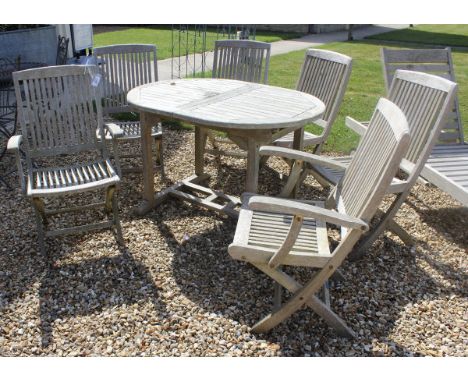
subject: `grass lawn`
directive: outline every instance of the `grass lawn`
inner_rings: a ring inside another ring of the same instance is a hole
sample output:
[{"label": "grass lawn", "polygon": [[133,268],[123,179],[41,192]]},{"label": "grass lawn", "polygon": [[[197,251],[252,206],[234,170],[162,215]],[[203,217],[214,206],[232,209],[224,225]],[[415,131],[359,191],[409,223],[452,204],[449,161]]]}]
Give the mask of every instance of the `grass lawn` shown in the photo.
[{"label": "grass lawn", "polygon": [[[380,46],[396,47],[409,47],[401,44],[395,45],[382,45],[377,42],[365,41],[334,43],[321,46],[321,48],[343,53],[353,58],[353,68],[351,77],[340,112],[325,147],[325,151],[331,151],[347,153],[356,147],[358,142],[358,135],[344,126],[344,120],[347,115],[351,116],[358,120],[369,120],[370,117],[379,97],[385,96],[385,90],[380,55]],[[269,84],[294,89],[304,57],[304,50],[283,55],[273,56],[271,60],[269,75]],[[459,85],[459,100],[465,135],[468,136],[468,52],[452,51],[457,81]],[[313,127],[307,126],[308,131],[314,131]]]},{"label": "grass lawn", "polygon": [[384,33],[367,37],[367,39],[406,42],[447,46],[459,46],[468,47],[468,24],[450,24],[446,25],[436,24],[421,24],[413,27]]},{"label": "grass lawn", "polygon": [[[383,75],[380,57],[380,47],[385,46],[391,48],[421,48],[421,45],[405,43],[382,43],[376,40],[369,39],[362,41],[334,43],[323,45],[319,48],[340,52],[353,58],[353,68],[351,77],[340,112],[323,151],[348,153],[357,146],[359,136],[344,125],[345,117],[349,115],[358,120],[369,120],[379,97],[385,96],[385,91]],[[304,57],[306,51],[299,51],[271,57],[269,75],[269,84],[287,88],[295,88],[296,83]],[[468,51],[458,50],[455,47],[452,51],[457,81],[459,85],[459,101],[465,137],[468,137]],[[468,26],[463,26],[464,28],[442,29],[451,26],[435,25],[432,30],[447,32],[451,30],[454,36],[468,33]],[[448,39],[441,41],[441,45],[446,45],[452,40]],[[314,126],[306,126],[307,130],[314,132]],[[412,32],[408,34],[401,33],[401,36],[405,37],[411,36]],[[191,128],[185,124],[175,124],[184,127]],[[169,35],[169,45],[170,43],[170,30],[166,30]],[[135,28],[140,33],[143,28]],[[209,71],[205,76],[210,77]],[[98,41],[98,34],[94,40]],[[126,32],[122,35],[127,36]]]},{"label": "grass lawn", "polygon": [[[123,27],[116,30],[98,33],[106,28],[99,27],[95,29],[94,40],[94,47],[116,44],[138,43],[155,44],[158,50],[158,60],[170,58],[172,53],[172,36],[171,25],[166,26],[144,27],[137,27],[131,28]],[[267,32],[259,31],[256,35],[256,40],[267,42],[271,42],[299,37],[301,35],[293,33]],[[206,42],[208,50],[213,50],[215,39],[222,39],[228,37],[216,33],[216,30],[207,30]],[[189,35],[189,46],[192,47],[192,54],[194,44],[193,37]],[[175,38],[179,38],[175,33]],[[202,46],[198,42],[197,46]],[[181,55],[185,54],[182,50]],[[201,51],[201,48],[196,50]]]}]

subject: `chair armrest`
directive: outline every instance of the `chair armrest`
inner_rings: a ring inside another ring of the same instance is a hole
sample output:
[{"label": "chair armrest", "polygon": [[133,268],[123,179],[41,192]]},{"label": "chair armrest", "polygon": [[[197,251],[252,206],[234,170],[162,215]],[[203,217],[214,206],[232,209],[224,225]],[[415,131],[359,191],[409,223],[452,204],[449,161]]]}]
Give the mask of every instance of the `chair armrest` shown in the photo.
[{"label": "chair armrest", "polygon": [[22,166],[21,157],[20,152],[21,154],[20,147],[23,139],[22,135],[16,135],[11,137],[10,137],[7,144],[7,150],[10,151],[14,151],[15,153],[17,169],[20,182],[21,189],[24,194],[26,191],[26,184]]},{"label": "chair armrest", "polygon": [[293,160],[298,160],[309,163],[314,164],[322,165],[324,166],[341,170],[346,170],[347,166],[337,161],[321,156],[310,153],[292,149],[282,147],[274,146],[262,146],[259,150],[259,155],[275,156],[279,156],[285,158]]},{"label": "chair armrest", "polygon": [[250,199],[248,206],[253,210],[277,213],[283,213],[306,218],[313,218],[341,226],[367,231],[369,228],[368,224],[364,221],[338,212],[307,204],[291,200],[261,196],[255,196]]},{"label": "chair armrest", "polygon": [[354,131],[361,136],[364,135],[367,130],[368,124],[368,122],[360,122],[348,116],[347,116],[345,120],[345,124],[346,126]]},{"label": "chair armrest", "polygon": [[120,126],[114,123],[105,123],[105,127],[109,132],[112,138],[119,138],[123,136],[123,131],[120,127]]},{"label": "chair armrest", "polygon": [[7,144],[7,150],[10,151],[18,151],[19,153],[21,143],[23,138],[22,135],[17,135],[10,137]]}]

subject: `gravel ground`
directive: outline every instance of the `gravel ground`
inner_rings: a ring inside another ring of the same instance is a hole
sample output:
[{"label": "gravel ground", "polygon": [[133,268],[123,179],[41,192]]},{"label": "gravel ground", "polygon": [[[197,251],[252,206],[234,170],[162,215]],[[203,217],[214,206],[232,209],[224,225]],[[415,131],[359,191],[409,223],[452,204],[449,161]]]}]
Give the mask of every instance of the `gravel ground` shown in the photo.
[{"label": "gravel ground", "polygon": [[[346,281],[332,285],[332,308],[359,334],[356,340],[341,339],[311,310],[302,310],[268,334],[258,335],[250,332],[250,327],[271,309],[273,290],[272,281],[249,265],[232,260],[226,251],[233,237],[236,221],[212,212],[170,199],[142,219],[133,216],[131,210],[139,201],[141,175],[125,176],[119,196],[122,225],[127,248],[119,248],[112,233],[108,231],[48,240],[48,257],[41,257],[37,252],[36,231],[32,208],[18,192],[0,189],[0,356],[37,355],[125,355],[204,356],[234,355],[247,356],[425,356],[468,356],[467,239],[468,211],[436,188],[418,185],[396,218],[418,241],[415,247],[409,248],[388,232],[378,240],[364,258],[356,262],[345,262],[342,269]],[[155,174],[156,188],[162,188],[193,172],[193,134],[184,130],[170,130],[165,136],[167,179],[163,181]],[[240,159],[223,158],[221,162],[207,155],[207,170],[212,176],[209,185],[238,196],[242,190],[245,162]],[[278,172],[285,171],[284,163],[271,158],[260,174],[261,193],[273,195],[280,189]],[[327,194],[311,179],[301,188],[302,197],[323,197]],[[298,277],[307,277],[307,271],[294,270]]]}]

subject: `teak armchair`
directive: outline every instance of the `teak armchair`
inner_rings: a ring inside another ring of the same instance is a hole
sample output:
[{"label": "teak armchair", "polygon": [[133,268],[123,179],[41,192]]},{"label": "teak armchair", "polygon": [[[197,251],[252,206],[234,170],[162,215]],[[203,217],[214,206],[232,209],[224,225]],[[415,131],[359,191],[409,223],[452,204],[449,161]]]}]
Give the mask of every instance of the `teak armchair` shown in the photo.
[{"label": "teak armchair", "polygon": [[[391,102],[385,99],[380,99],[369,126],[340,182],[332,191],[325,205],[321,202],[307,202],[277,198],[249,195],[244,195],[241,209],[233,243],[229,247],[229,253],[232,258],[251,263],[293,294],[289,301],[281,305],[281,288],[275,288],[275,308],[273,312],[255,324],[253,328],[254,332],[265,332],[278,325],[303,306],[309,306],[342,335],[353,336],[353,332],[338,315],[331,310],[328,297],[323,303],[316,295],[345,259],[361,235],[365,232],[397,170],[399,164],[408,147],[409,141],[408,124],[402,111]],[[282,270],[282,265],[317,268],[317,271],[306,284],[302,285]],[[341,226],[341,242],[331,253],[329,248],[326,223]],[[303,153],[303,160],[310,163],[341,167],[341,164],[314,154]]]}]

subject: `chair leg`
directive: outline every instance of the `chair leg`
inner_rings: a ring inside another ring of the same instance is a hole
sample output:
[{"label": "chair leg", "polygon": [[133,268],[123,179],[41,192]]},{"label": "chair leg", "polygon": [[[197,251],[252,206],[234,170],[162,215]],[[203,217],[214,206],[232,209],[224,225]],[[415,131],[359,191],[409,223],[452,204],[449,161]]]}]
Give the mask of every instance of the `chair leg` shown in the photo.
[{"label": "chair leg", "polygon": [[282,301],[282,285],[275,281],[274,284],[274,303],[273,307],[274,311],[280,309]]},{"label": "chair leg", "polygon": [[[106,211],[113,214],[113,223],[115,227],[118,245],[124,245],[124,242],[122,232],[119,215],[118,206],[115,190],[115,185],[108,188],[106,199]],[[110,211],[108,208],[108,202],[110,206]]]},{"label": "chair leg", "polygon": [[261,156],[260,159],[259,164],[260,168],[263,168],[266,164],[267,160],[268,162],[269,156]]},{"label": "chair leg", "polygon": [[401,227],[394,222],[393,218],[406,197],[406,195],[399,194],[392,204],[383,215],[378,223],[357,247],[353,251],[349,256],[350,260],[357,260],[361,258],[385,229],[388,228],[390,229],[401,238],[404,243],[408,245],[414,245],[414,241],[408,233]]},{"label": "chair leg", "polygon": [[299,188],[299,184],[298,181],[303,170],[303,161],[299,160],[295,160],[293,164],[290,171],[287,181],[281,192],[279,196],[282,197],[290,197],[293,192]]},{"label": "chair leg", "polygon": [[343,274],[340,269],[337,269],[333,275],[332,275],[330,279],[335,282],[344,282],[346,279],[344,275]]},{"label": "chair leg", "polygon": [[307,175],[312,174],[312,175],[323,188],[326,188],[332,186],[320,173],[316,171],[311,167],[309,166],[304,172],[304,179],[301,180],[304,181],[304,180]]},{"label": "chair leg", "polygon": [[330,294],[329,285],[329,281],[327,280],[324,284],[322,288],[322,294],[323,298],[322,298],[325,304],[329,309],[330,307]]},{"label": "chair leg", "polygon": [[111,186],[106,189],[105,209],[107,213],[111,213],[113,209],[113,201],[115,190],[116,189],[115,186]]},{"label": "chair leg", "polygon": [[388,229],[392,231],[395,234],[408,246],[414,246],[416,243],[415,239],[405,230],[397,223],[394,221],[396,220],[390,219],[387,225]]},{"label": "chair leg", "polygon": [[38,239],[39,247],[41,255],[46,256],[45,239],[45,230],[44,232],[45,214],[44,203],[41,199],[33,198],[32,203],[34,209],[37,228]]},{"label": "chair leg", "polygon": [[305,286],[303,286],[284,272],[277,269],[273,269],[265,264],[254,263],[252,264],[294,294],[294,296],[278,310],[270,314],[258,322],[253,327],[251,331],[261,333],[266,332],[273,328],[289,317],[303,306],[306,305],[316,312],[321,317],[326,321],[328,325],[335,329],[340,336],[347,337],[356,337],[355,332],[347,326],[345,322],[314,294],[319,291],[320,287],[310,290],[310,286],[314,281],[314,279],[310,280]]},{"label": "chair leg", "polygon": [[112,141],[112,145],[113,157],[115,162],[117,174],[120,176],[118,177],[122,177],[122,171],[120,161],[119,143],[117,139],[113,139]]},{"label": "chair leg", "polygon": [[[208,130],[206,134],[208,139],[206,140],[209,140],[211,145],[214,151],[215,150],[219,150],[219,146],[217,144],[215,134]],[[206,142],[205,140],[205,144],[206,146]]]},{"label": "chair leg", "polygon": [[156,153],[156,163],[160,166],[161,176],[163,178],[165,178],[165,172],[163,154],[163,144],[162,140],[163,140],[162,136],[160,137],[155,137],[154,141],[155,145]]}]

